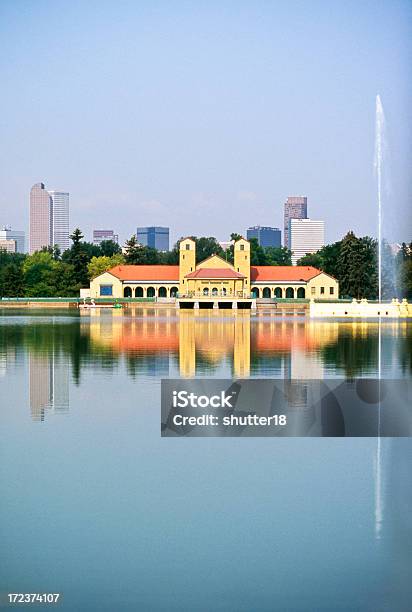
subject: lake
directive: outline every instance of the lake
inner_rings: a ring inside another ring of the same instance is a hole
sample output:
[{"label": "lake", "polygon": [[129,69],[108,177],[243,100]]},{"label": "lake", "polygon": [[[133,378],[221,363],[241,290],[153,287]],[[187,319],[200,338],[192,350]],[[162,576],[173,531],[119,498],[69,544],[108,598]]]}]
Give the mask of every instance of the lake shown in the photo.
[{"label": "lake", "polygon": [[227,611],[328,611],[332,610],[399,611],[410,610],[412,528],[411,439],[380,439],[381,470],[379,496],[380,525],[377,532],[376,438],[160,438],[160,379],[181,377],[250,378],[336,378],[375,377],[411,379],[412,369],[412,329],[406,320],[381,323],[381,363],[379,359],[379,325],[371,321],[324,321],[265,312],[185,312],[164,308],[131,308],[126,311],[79,311],[0,310],[0,394],[1,400],[0,503],[0,592],[61,592],[60,610]]}]

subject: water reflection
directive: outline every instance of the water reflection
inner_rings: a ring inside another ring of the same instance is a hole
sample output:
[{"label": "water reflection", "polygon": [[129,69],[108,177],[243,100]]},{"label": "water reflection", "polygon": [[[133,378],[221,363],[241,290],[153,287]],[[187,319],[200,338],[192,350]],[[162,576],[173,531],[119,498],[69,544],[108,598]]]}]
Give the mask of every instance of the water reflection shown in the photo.
[{"label": "water reflection", "polygon": [[[3,374],[27,354],[29,365],[30,408],[33,420],[43,420],[46,411],[66,411],[69,406],[69,374],[77,385],[85,368],[111,376],[122,366],[131,377],[173,377],[216,376],[225,378],[276,377],[288,379],[316,379],[336,377],[376,376],[378,365],[378,325],[374,322],[314,321],[298,316],[281,316],[263,312],[253,315],[247,311],[234,313],[182,311],[171,309],[151,309],[135,308],[126,312],[105,310],[64,316],[48,316],[6,315],[1,318],[0,333],[0,366]],[[411,327],[405,322],[385,322],[382,326],[382,374],[389,378],[408,376],[411,370]],[[307,405],[303,387],[290,385],[290,404],[297,407]]]},{"label": "water reflection", "polygon": [[39,354],[31,353],[29,356],[29,377],[30,399],[30,407],[32,419],[36,421],[43,421],[47,410],[66,412],[69,408],[69,371],[63,356],[56,351],[52,350],[49,354]]}]

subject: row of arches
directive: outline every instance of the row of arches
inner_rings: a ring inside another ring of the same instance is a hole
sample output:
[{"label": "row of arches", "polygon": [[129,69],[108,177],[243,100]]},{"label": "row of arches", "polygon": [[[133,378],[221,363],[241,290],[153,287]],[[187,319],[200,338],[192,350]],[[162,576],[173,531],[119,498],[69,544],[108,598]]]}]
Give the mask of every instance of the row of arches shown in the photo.
[{"label": "row of arches", "polygon": [[306,295],[304,287],[300,287],[296,289],[292,287],[288,287],[284,289],[280,287],[271,288],[269,287],[260,288],[256,287],[253,287],[251,292],[254,297],[257,298],[305,298]]},{"label": "row of arches", "polygon": [[152,298],[156,297],[163,298],[171,297],[172,298],[177,296],[178,291],[178,287],[173,287],[169,288],[164,286],[156,287],[151,286],[147,287],[138,286],[133,289],[131,286],[125,286],[123,292],[124,297],[129,298],[135,297],[138,298]]}]

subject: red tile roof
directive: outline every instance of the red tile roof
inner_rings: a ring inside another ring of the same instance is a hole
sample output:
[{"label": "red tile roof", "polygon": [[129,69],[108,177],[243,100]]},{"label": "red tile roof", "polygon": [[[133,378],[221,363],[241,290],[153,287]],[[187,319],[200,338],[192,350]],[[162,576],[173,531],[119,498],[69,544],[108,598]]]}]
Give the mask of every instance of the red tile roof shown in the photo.
[{"label": "red tile roof", "polygon": [[107,271],[119,279],[123,281],[179,281],[179,265],[119,265]]},{"label": "red tile roof", "polygon": [[251,274],[251,282],[277,281],[308,281],[321,273],[321,271],[311,266],[251,266],[250,270]]},{"label": "red tile roof", "polygon": [[246,277],[232,269],[228,268],[200,268],[188,274],[187,274],[185,278],[192,279],[242,279]]}]

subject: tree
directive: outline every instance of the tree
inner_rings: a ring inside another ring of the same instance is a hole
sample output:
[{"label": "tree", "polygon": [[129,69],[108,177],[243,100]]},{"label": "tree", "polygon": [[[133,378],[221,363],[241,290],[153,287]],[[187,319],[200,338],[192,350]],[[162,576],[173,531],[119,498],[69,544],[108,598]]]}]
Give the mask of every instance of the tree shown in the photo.
[{"label": "tree", "polygon": [[58,244],[56,244],[52,246],[44,246],[41,248],[41,252],[46,252],[52,255],[53,259],[58,260],[61,258],[61,250]]},{"label": "tree", "polygon": [[24,296],[24,284],[23,279],[22,266],[17,263],[12,262],[7,264],[1,269],[0,280],[0,293],[1,297],[20,297]]},{"label": "tree", "polygon": [[376,299],[378,292],[377,244],[375,240],[367,236],[358,239],[353,232],[349,232],[342,240],[337,265],[337,278],[339,281],[341,294],[345,297]]},{"label": "tree", "polygon": [[121,254],[121,248],[117,243],[112,240],[105,240],[100,243],[100,250],[101,256],[105,256],[110,257],[117,254]]},{"label": "tree", "polygon": [[408,300],[412,299],[412,242],[408,245],[403,242],[401,248],[396,257],[395,262],[395,267],[397,271],[397,292],[399,297],[408,299]]},{"label": "tree", "polygon": [[316,252],[311,254],[308,254],[298,260],[298,265],[308,265],[313,266],[336,278],[340,277],[339,276],[338,262],[341,246],[341,241],[326,245]]},{"label": "tree", "polygon": [[126,252],[124,257],[126,264],[130,264],[139,265],[144,264],[148,265],[153,264],[160,264],[160,256],[159,252],[155,249],[150,247],[140,245],[137,241],[136,236],[132,234],[132,237],[126,242],[125,247]]},{"label": "tree", "polygon": [[320,251],[318,251],[314,253],[309,253],[302,257],[297,261],[297,265],[300,266],[312,266],[318,269],[322,269],[323,261]]},{"label": "tree", "polygon": [[80,287],[87,287],[89,283],[87,265],[94,255],[97,256],[100,254],[99,247],[90,243],[82,242],[83,236],[80,229],[76,228],[70,237],[72,241],[72,246],[67,250],[63,254],[62,260],[66,263],[73,265],[76,282]]},{"label": "tree", "polygon": [[54,261],[51,253],[44,251],[37,251],[26,258],[23,264],[23,268],[25,292],[25,297],[54,297],[54,287],[52,273]]},{"label": "tree", "polygon": [[280,265],[278,266],[292,265],[291,255],[292,255],[291,251],[286,247],[266,247],[265,250],[266,256],[268,261],[268,265]]},{"label": "tree", "polygon": [[125,258],[120,254],[116,254],[110,257],[106,256],[94,257],[91,260],[88,265],[88,270],[89,278],[92,279],[98,276],[111,268],[115,266],[125,264]]},{"label": "tree", "polygon": [[196,245],[196,263],[203,261],[209,257],[213,255],[217,255],[225,259],[225,252],[220,245],[217,240],[213,237],[202,237],[198,238],[194,238]]}]

